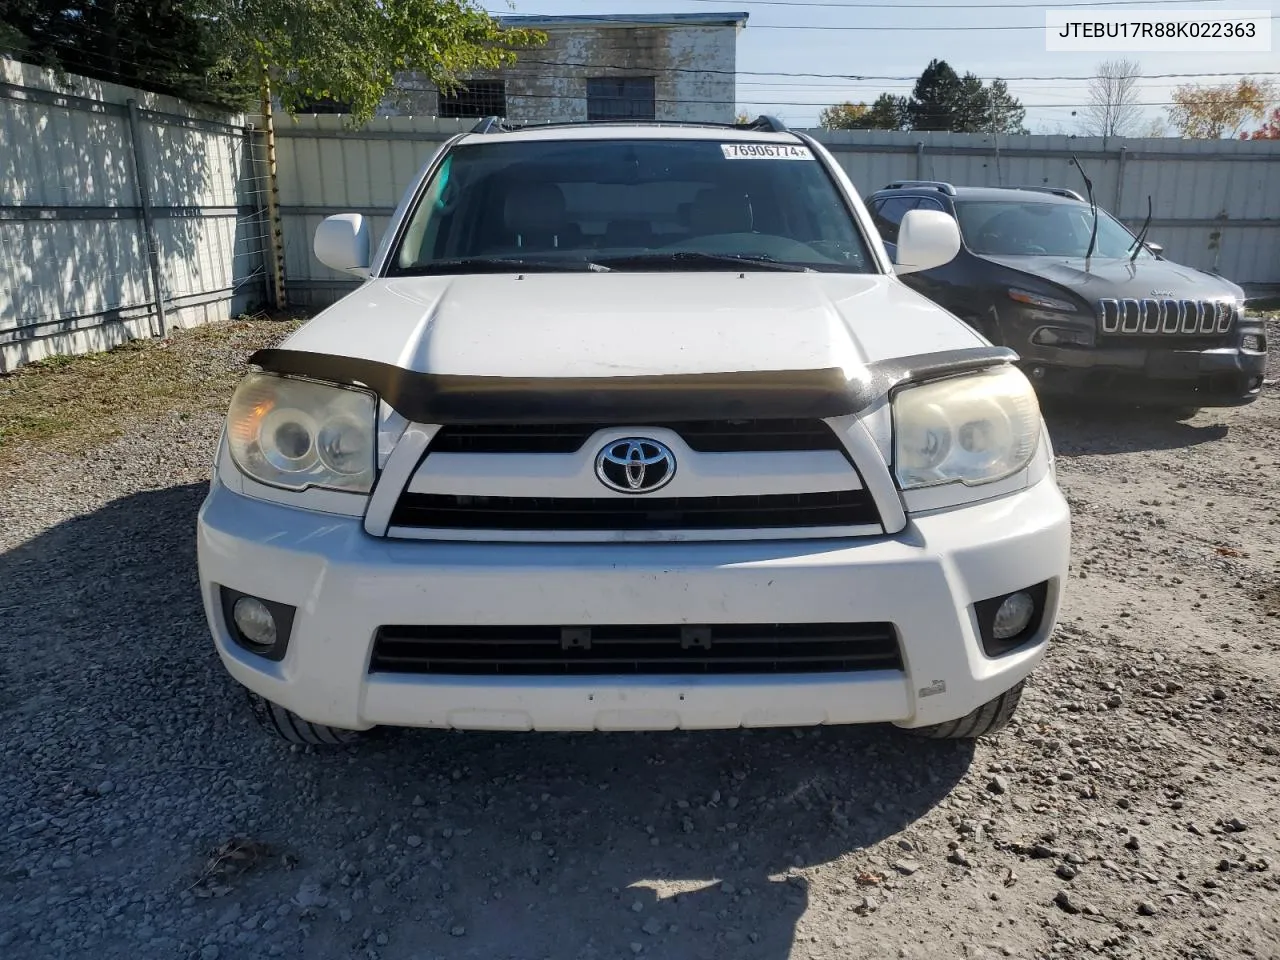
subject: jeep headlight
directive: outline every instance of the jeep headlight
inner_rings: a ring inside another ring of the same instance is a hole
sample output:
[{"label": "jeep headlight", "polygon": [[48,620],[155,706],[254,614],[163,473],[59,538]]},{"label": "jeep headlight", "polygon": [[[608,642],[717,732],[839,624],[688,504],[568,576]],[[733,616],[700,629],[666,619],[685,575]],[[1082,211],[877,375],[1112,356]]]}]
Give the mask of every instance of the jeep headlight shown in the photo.
[{"label": "jeep headlight", "polygon": [[227,439],[231,458],[241,473],[264,484],[296,490],[312,487],[367,493],[372,489],[375,468],[376,402],[373,395],[363,390],[256,372],[245,377],[235,391],[228,414]]},{"label": "jeep headlight", "polygon": [[1037,448],[1041,424],[1039,407],[1032,385],[1016,367],[1008,367],[904,388],[893,398],[895,475],[902,490],[955,482],[976,485],[1003,479],[1027,467]]}]

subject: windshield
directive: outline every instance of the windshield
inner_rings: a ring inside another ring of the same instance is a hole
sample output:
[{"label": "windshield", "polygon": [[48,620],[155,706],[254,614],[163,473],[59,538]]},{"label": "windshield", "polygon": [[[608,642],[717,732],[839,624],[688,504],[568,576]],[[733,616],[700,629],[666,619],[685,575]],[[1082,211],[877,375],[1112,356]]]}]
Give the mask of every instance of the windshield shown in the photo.
[{"label": "windshield", "polygon": [[[958,223],[965,244],[973,253],[1004,256],[1046,255],[1068,257],[1084,257],[1088,249],[1092,225],[1092,213],[1086,204],[1025,201],[956,201]],[[1109,214],[1099,208],[1097,238],[1093,256],[1101,259],[1126,258],[1132,255],[1135,236]],[[1139,257],[1151,257],[1144,247]]]},{"label": "windshield", "polygon": [[806,147],[795,144],[639,139],[519,141],[459,145],[451,151],[422,195],[392,256],[390,272],[397,275],[479,272],[510,260],[513,269],[583,269],[586,263],[617,270],[725,270],[790,268],[865,273],[877,269],[845,203],[821,162]]}]

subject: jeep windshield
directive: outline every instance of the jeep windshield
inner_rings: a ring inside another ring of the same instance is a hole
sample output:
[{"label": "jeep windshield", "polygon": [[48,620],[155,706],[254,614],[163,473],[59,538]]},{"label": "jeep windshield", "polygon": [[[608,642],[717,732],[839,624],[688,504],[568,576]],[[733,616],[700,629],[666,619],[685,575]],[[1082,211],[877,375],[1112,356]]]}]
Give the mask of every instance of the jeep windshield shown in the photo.
[{"label": "jeep windshield", "polygon": [[451,150],[422,192],[391,255],[388,273],[399,276],[460,273],[572,270],[651,271],[804,270],[865,273],[878,271],[846,203],[822,163],[803,145],[787,143],[638,139],[511,140],[460,145]]},{"label": "jeep windshield", "polygon": [[[975,254],[999,256],[1050,256],[1082,259],[1088,251],[1094,216],[1086,204],[1025,201],[993,201],[957,200],[955,204],[958,224],[966,246]],[[1132,255],[1135,236],[1113,217],[1099,208],[1097,238],[1093,256],[1100,259],[1126,258]],[[1152,258],[1145,248],[1139,254],[1139,258]]]}]

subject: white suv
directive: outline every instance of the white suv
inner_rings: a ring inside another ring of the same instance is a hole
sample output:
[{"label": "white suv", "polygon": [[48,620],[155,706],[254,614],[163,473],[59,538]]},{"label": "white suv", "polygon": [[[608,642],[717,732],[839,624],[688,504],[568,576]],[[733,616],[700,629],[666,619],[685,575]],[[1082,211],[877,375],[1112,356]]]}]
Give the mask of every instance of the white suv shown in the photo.
[{"label": "white suv", "polygon": [[314,236],[318,259],[364,279],[358,289],[316,316],[276,349],[260,351],[234,395],[198,526],[200,587],[217,651],[268,727],[296,743],[343,743],[379,725],[498,730],[653,730],[887,722],[938,737],[976,737],[1006,724],[1055,624],[1068,564],[1069,517],[1034,392],[1008,352],[907,287],[895,276],[947,262],[960,246],[955,222],[943,213],[914,210],[903,219],[892,264],[851,181],[820,143],[764,118],[750,125],[566,124],[511,130],[490,120],[444,144],[408,190],[375,252],[367,220],[351,214],[327,219]]}]

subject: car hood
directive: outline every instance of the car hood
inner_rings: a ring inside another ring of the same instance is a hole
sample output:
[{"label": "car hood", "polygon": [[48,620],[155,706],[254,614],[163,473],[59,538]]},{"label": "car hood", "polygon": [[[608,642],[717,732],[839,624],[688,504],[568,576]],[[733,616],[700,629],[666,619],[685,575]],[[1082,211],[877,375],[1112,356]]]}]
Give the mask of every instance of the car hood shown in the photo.
[{"label": "car hood", "polygon": [[281,345],[288,349],[380,361],[420,373],[504,377],[607,377],[840,368],[852,375],[865,364],[900,356],[979,346],[985,343],[962,322],[891,277],[877,274],[736,272],[483,275],[374,279],[316,316]]},{"label": "car hood", "polygon": [[1225,297],[1244,298],[1241,288],[1226,279],[1166,260],[1142,259],[1131,263],[1127,258],[1111,259],[1092,258],[1087,265],[1085,259],[1048,256],[999,257],[986,255],[985,259],[1017,271],[1046,279],[1069,289],[1089,301],[1105,298],[1137,298],[1215,299]]}]

